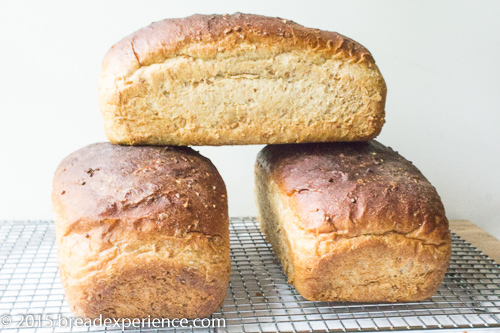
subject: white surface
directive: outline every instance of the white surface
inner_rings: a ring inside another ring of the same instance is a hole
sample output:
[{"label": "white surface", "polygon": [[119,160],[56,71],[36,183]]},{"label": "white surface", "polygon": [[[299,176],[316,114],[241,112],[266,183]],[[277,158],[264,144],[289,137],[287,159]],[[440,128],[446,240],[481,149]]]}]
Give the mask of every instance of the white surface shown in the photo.
[{"label": "white surface", "polygon": [[[162,18],[187,16],[196,13],[231,13],[238,11],[283,17],[311,27],[337,31],[360,42],[372,52],[388,84],[387,122],[378,140],[394,148],[420,168],[441,194],[449,218],[470,219],[500,239],[500,130],[500,19],[500,2],[476,1],[276,1],[137,1],[2,1],[0,5],[0,139],[3,145],[0,163],[0,219],[53,219],[50,201],[52,175],[60,160],[73,151],[91,143],[105,140],[97,100],[97,83],[101,61],[108,48],[127,34]],[[253,163],[260,146],[232,147],[200,147],[201,153],[211,158],[225,179],[229,191],[230,215],[256,215],[253,197]]]}]

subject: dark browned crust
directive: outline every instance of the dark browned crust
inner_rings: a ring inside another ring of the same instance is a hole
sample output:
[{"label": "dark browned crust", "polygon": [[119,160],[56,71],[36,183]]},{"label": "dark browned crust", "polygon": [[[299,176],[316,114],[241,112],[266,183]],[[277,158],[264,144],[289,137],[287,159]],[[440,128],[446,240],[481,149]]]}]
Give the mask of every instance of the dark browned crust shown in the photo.
[{"label": "dark browned crust", "polygon": [[262,150],[257,159],[257,164],[290,198],[294,204],[292,208],[300,218],[301,228],[314,233],[336,233],[338,237],[353,237],[369,234],[381,235],[392,231],[436,245],[450,242],[448,222],[441,200],[435,189],[415,166],[391,149],[375,141],[364,143],[331,143],[288,145],[269,145]]},{"label": "dark browned crust", "polygon": [[[124,229],[123,232],[140,231],[136,236],[144,240],[150,236],[156,237],[158,232],[163,235],[178,236],[188,232],[198,232],[208,235],[228,236],[228,226],[219,222],[228,220],[227,198],[225,185],[217,170],[209,160],[190,148],[182,147],[138,147],[120,146],[109,143],[96,143],[83,148],[72,154],[62,161],[55,174],[53,186],[53,200],[60,208],[57,213],[65,218],[59,222],[65,224],[66,235],[72,232],[83,233],[102,233],[103,237],[122,237],[117,228]],[[102,224],[97,229],[93,222]],[[106,224],[99,223],[103,220],[109,220]]]},{"label": "dark browned crust", "polygon": [[[283,19],[249,14],[236,13],[232,15],[194,15],[186,18],[168,19],[153,23],[147,27],[141,29],[126,37],[112,47],[108,52],[103,61],[103,69],[111,70],[117,76],[127,76],[139,67],[151,65],[177,55],[191,43],[200,42],[211,44],[221,42],[217,47],[198,48],[194,51],[196,55],[207,58],[215,58],[219,52],[230,52],[234,45],[242,42],[264,46],[274,46],[279,45],[281,49],[306,49],[318,53],[323,53],[327,56],[338,56],[343,58],[347,61],[364,62],[369,66],[375,63],[369,51],[358,43],[337,33],[304,27],[292,21]],[[228,35],[234,37],[228,39]]]}]

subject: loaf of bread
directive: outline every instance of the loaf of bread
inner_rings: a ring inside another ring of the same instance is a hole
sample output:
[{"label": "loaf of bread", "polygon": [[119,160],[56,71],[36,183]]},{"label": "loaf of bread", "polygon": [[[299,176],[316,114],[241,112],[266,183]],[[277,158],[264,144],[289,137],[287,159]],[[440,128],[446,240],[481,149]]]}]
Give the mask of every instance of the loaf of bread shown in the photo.
[{"label": "loaf of bread", "polygon": [[86,147],[72,154],[62,161],[55,174],[52,197],[56,220],[56,229],[60,275],[70,308],[77,316],[91,318],[102,316],[106,318],[194,318],[207,316],[220,307],[226,294],[230,274],[228,211],[225,185],[218,172],[211,162],[190,148],[180,147],[132,147],[98,143]]},{"label": "loaf of bread", "polygon": [[221,145],[348,141],[367,141],[378,135],[384,122],[386,87],[384,80],[369,51],[358,43],[337,33],[306,28],[289,20],[237,13],[233,15],[196,15],[181,19],[169,19],[154,23],[124,38],[109,50],[103,61],[99,87],[99,101],[104,121],[106,134],[111,142],[129,145]]},{"label": "loaf of bread", "polygon": [[392,150],[375,141],[365,143],[329,143],[267,146],[258,155],[256,166],[256,192],[259,209],[259,219],[262,229],[280,260],[290,282],[305,299],[318,301],[390,302],[423,300],[431,296],[438,290],[447,269],[451,253],[451,240],[448,223],[442,203],[435,189],[419,171],[416,167]]}]

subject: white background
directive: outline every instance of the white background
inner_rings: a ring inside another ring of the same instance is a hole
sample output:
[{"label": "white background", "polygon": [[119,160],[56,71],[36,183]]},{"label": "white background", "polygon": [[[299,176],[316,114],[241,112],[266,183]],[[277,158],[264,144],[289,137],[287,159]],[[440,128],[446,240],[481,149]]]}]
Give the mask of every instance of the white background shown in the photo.
[{"label": "white background", "polygon": [[[236,11],[282,17],[310,27],[336,31],[354,39],[371,50],[388,85],[387,122],[377,140],[394,148],[420,168],[442,196],[449,219],[470,219],[500,239],[500,2],[478,1],[268,1],[139,1],[109,0],[100,1],[2,1],[0,5],[0,181],[0,219],[53,219],[50,198],[52,175],[58,164],[66,155],[90,143],[106,140],[97,101],[97,84],[101,61],[108,48],[123,37],[152,22],[165,18],[186,16],[196,13],[232,13]],[[256,214],[253,196],[253,164],[257,153],[263,146],[235,146],[231,147],[200,147],[201,153],[211,158],[220,171],[228,186],[231,215],[246,216]]]}]

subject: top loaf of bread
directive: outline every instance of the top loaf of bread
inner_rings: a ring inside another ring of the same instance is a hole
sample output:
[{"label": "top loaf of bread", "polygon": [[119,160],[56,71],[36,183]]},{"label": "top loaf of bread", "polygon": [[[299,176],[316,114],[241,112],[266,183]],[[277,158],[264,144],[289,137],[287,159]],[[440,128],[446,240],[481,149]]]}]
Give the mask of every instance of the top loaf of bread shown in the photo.
[{"label": "top loaf of bread", "polygon": [[351,141],[366,141],[378,136],[384,122],[386,89],[384,80],[370,52],[360,44],[337,33],[308,28],[284,19],[237,13],[232,15],[197,15],[180,19],[168,19],[154,23],[122,39],[109,50],[103,61],[99,87],[99,101],[104,120],[106,135],[114,143],[133,145],[221,145]]}]

